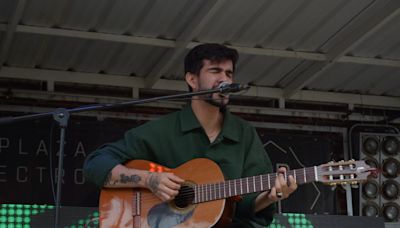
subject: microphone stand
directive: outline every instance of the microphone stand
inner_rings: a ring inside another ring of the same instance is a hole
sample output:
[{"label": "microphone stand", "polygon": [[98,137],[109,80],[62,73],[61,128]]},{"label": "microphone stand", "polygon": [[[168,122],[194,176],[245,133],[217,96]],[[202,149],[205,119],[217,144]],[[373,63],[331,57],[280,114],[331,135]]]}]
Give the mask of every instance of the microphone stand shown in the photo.
[{"label": "microphone stand", "polygon": [[61,186],[63,170],[64,144],[65,136],[65,132],[67,128],[70,115],[72,113],[95,110],[111,109],[112,108],[148,103],[156,101],[177,99],[178,98],[183,98],[214,93],[224,93],[237,92],[244,89],[248,89],[248,87],[244,88],[237,86],[240,84],[221,84],[218,88],[214,89],[171,95],[138,100],[132,100],[119,103],[105,104],[97,104],[82,106],[75,108],[68,109],[64,108],[59,108],[51,112],[41,113],[21,116],[15,117],[8,117],[0,118],[0,125],[12,123],[29,120],[32,120],[50,116],[59,124],[60,133],[60,137],[59,156],[58,162],[57,183],[55,213],[55,222],[54,227],[58,228],[60,220],[60,212],[61,190]]}]

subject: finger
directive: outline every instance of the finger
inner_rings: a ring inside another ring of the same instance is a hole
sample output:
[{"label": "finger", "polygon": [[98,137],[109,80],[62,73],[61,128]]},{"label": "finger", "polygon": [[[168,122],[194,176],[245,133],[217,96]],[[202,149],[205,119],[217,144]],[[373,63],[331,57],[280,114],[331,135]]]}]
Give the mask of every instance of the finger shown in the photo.
[{"label": "finger", "polygon": [[177,183],[170,180],[165,182],[165,186],[166,186],[171,189],[175,190],[179,190],[181,186],[182,185],[178,184]]},{"label": "finger", "polygon": [[177,183],[180,184],[184,183],[185,181],[185,180],[180,178],[180,177],[173,175],[171,179],[172,180]]},{"label": "finger", "polygon": [[281,177],[280,176],[282,175],[278,175],[278,179],[277,177],[275,181],[275,186],[276,192],[282,192],[282,187],[280,179]]},{"label": "finger", "polygon": [[273,200],[276,201],[278,199],[276,193],[276,188],[274,187],[272,187],[268,196]]},{"label": "finger", "polygon": [[166,186],[163,186],[160,188],[162,192],[166,194],[170,197],[174,197],[174,196],[178,195],[179,191],[172,189]]},{"label": "finger", "polygon": [[172,197],[166,193],[164,192],[160,192],[156,195],[164,202],[172,200]]},{"label": "finger", "polygon": [[286,173],[287,170],[285,166],[282,166],[278,168],[278,173]]},{"label": "finger", "polygon": [[290,175],[289,178],[289,184],[290,182],[289,188],[291,191],[292,192],[296,190],[297,188],[297,184],[293,176]]},{"label": "finger", "polygon": [[177,176],[172,173],[169,173],[168,176],[168,178],[176,183],[181,184],[185,181],[185,180]]},{"label": "finger", "polygon": [[287,180],[286,182],[284,174],[279,174],[277,179],[278,179],[280,185],[282,190],[287,187]]}]

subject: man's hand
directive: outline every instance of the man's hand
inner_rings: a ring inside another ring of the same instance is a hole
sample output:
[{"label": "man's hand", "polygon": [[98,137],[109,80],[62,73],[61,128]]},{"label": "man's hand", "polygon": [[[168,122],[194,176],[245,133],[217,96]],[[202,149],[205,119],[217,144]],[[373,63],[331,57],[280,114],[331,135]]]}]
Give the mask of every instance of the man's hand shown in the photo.
[{"label": "man's hand", "polygon": [[255,212],[257,212],[263,209],[271,204],[280,200],[288,198],[292,192],[293,193],[297,188],[297,185],[295,180],[293,176],[291,175],[287,177],[288,181],[285,181],[284,175],[286,172],[286,168],[282,167],[278,169],[278,174],[279,172],[278,178],[276,178],[274,187],[272,187],[270,191],[259,194],[255,202]]},{"label": "man's hand", "polygon": [[185,181],[172,173],[162,172],[150,172],[145,180],[145,186],[164,202],[166,201],[170,201],[175,198],[175,197],[178,193],[182,183]]},{"label": "man's hand", "polygon": [[297,185],[295,180],[293,176],[291,175],[287,177],[288,179],[287,181],[285,180],[284,175],[286,172],[286,168],[281,166],[278,170],[279,175],[275,182],[275,186],[273,187],[268,195],[268,198],[273,201],[277,201],[288,198],[290,194],[294,192],[297,188]]}]

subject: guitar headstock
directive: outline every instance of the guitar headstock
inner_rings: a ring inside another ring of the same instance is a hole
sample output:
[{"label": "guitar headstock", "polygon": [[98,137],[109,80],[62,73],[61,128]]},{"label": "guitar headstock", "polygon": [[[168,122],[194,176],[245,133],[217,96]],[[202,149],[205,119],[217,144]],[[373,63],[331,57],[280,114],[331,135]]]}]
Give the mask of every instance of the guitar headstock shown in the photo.
[{"label": "guitar headstock", "polygon": [[317,171],[318,181],[323,183],[332,185],[343,184],[356,184],[367,180],[368,176],[372,173],[376,171],[376,169],[371,167],[367,165],[365,161],[360,161],[348,160],[350,161],[331,162],[321,165],[317,167]]}]

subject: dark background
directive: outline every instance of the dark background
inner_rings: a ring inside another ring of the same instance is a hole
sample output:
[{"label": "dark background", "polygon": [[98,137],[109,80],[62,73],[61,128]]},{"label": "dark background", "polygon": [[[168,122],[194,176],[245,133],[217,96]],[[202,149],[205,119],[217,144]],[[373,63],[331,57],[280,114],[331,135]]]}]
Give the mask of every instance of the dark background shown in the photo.
[{"label": "dark background", "polygon": [[[34,120],[0,126],[0,203],[37,204],[55,204],[54,195],[51,182],[56,190],[56,173],[55,168],[58,164],[59,131],[57,126],[49,119]],[[88,154],[102,144],[119,139],[126,130],[146,122],[139,120],[124,120],[108,119],[100,121],[94,118],[89,118],[73,116],[70,120],[69,126],[67,130],[64,163],[64,173],[62,189],[62,205],[69,206],[96,207],[98,200],[99,190],[93,185],[84,181],[82,170],[83,161]],[[320,165],[333,159],[338,160],[343,157],[341,134],[315,132],[293,131],[274,129],[258,128],[259,135],[273,163],[281,163],[288,164],[291,169]],[[320,183],[303,185],[288,199],[282,202],[282,211],[315,214],[346,214],[344,197],[341,189],[333,189]],[[313,207],[313,203],[318,194],[316,188],[322,193]],[[53,175],[53,182],[50,180]]]}]

